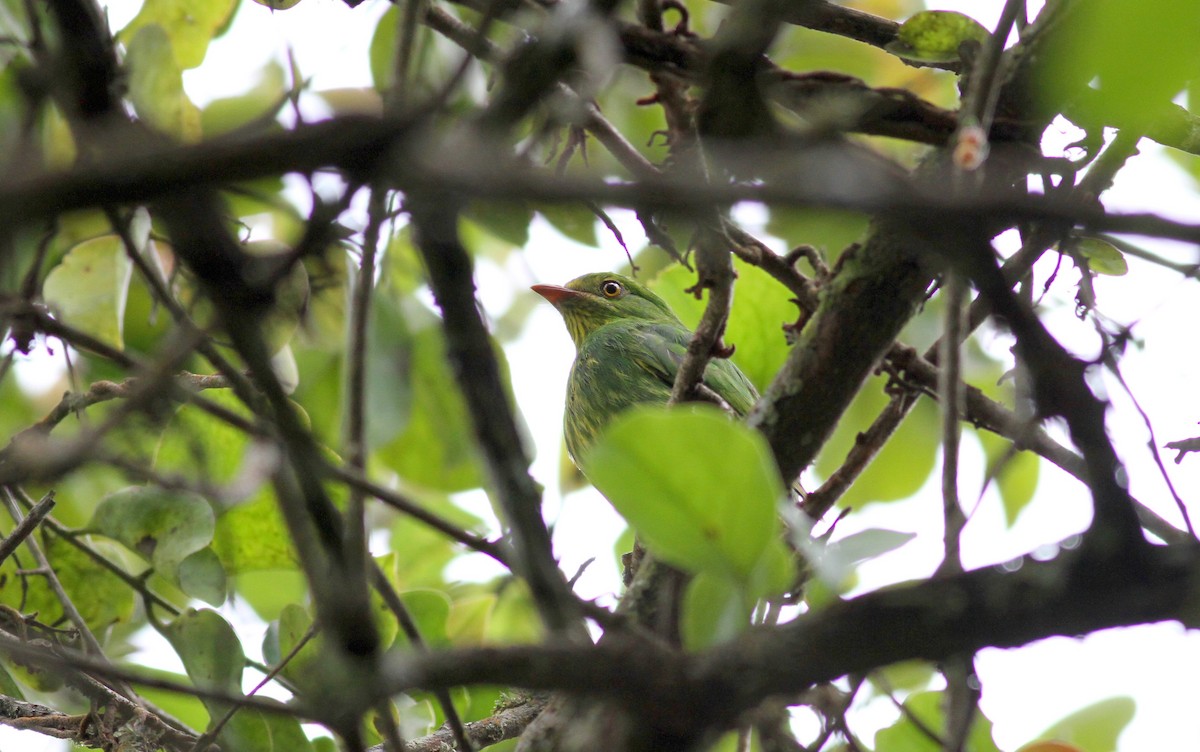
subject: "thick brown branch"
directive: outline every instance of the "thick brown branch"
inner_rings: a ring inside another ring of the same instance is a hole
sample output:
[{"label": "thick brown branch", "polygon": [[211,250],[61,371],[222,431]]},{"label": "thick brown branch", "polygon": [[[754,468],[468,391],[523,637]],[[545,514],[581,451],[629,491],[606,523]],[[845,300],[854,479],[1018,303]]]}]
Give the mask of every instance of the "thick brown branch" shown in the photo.
[{"label": "thick brown branch", "polygon": [[396,656],[386,671],[388,691],[479,684],[513,685],[605,697],[618,701],[649,723],[668,731],[699,736],[715,728],[728,728],[741,713],[769,697],[794,695],[821,682],[910,659],[937,661],[987,647],[1014,647],[1053,635],[1078,635],[1105,628],[1188,618],[1196,589],[1194,572],[1200,563],[1200,546],[1190,544],[1143,548],[1134,567],[1095,568],[1078,552],[1067,553],[1050,562],[1023,559],[1017,572],[988,568],[864,595],[800,617],[784,626],[758,628],[705,654],[690,656],[665,649],[660,643],[623,637],[592,646],[565,645],[457,650],[423,656]]}]

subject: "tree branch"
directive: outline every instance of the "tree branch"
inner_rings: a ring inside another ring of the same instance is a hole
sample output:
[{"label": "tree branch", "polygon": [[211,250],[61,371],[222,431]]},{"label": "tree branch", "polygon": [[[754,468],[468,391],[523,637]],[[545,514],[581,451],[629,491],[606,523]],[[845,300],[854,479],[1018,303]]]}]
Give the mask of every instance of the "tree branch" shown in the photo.
[{"label": "tree branch", "polygon": [[518,431],[487,332],[478,310],[470,257],[458,237],[454,199],[446,195],[412,197],[409,205],[416,230],[416,244],[424,260],[434,295],[442,312],[447,345],[447,356],[465,399],[498,502],[509,518],[516,556],[515,571],[526,579],[545,625],[550,632],[575,638],[583,638],[581,614],[575,598],[554,560],[550,537],[541,514],[541,496],[528,471],[529,459]]}]

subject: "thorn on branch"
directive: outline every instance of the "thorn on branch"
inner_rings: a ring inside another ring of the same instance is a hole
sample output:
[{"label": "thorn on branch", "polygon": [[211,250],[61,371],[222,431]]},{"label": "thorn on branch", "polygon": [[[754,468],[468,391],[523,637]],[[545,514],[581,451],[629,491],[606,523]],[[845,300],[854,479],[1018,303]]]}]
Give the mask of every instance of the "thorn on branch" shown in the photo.
[{"label": "thorn on branch", "polygon": [[1175,458],[1175,464],[1180,464],[1185,456],[1189,453],[1194,452],[1200,452],[1200,437],[1191,438],[1167,443],[1165,447],[1169,449],[1177,450],[1178,453]]}]

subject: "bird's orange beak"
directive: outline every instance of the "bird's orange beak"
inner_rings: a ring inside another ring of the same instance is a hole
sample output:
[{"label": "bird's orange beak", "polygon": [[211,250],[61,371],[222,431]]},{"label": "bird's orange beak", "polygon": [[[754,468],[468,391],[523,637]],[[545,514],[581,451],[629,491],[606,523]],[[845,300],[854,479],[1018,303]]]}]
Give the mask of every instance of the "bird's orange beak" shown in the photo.
[{"label": "bird's orange beak", "polygon": [[555,285],[538,284],[534,285],[529,288],[540,295],[552,304],[557,306],[561,303],[580,296],[582,293],[572,289]]}]

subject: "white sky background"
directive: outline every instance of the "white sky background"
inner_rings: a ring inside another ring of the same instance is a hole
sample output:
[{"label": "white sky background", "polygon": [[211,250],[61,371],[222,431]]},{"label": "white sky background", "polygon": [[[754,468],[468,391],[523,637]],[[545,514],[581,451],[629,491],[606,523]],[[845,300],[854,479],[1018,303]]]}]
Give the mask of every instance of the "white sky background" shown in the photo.
[{"label": "white sky background", "polygon": [[[1200,749],[1200,687],[1200,635],[1186,633],[1177,623],[1102,632],[1080,639],[1056,638],[1015,650],[981,650],[976,662],[984,690],[981,709],[995,723],[994,736],[1001,749],[1013,751],[1061,718],[1102,698],[1128,694],[1137,700],[1137,714],[1120,740],[1120,750]],[[387,3],[371,0],[353,11],[337,0],[306,0],[290,11],[274,13],[245,0],[229,33],[211,45],[205,65],[184,75],[188,92],[198,104],[246,90],[269,59],[282,59],[289,44],[314,90],[371,84],[366,59],[370,33]],[[579,492],[562,501],[556,493],[562,400],[573,348],[557,313],[543,305],[531,316],[525,337],[507,349],[517,398],[538,446],[533,473],[548,488],[546,514],[555,525],[556,550],[568,575],[589,557],[598,559],[578,583],[581,594],[592,597],[615,594],[618,584],[612,544],[625,525],[594,491]],[[1196,352],[1196,322],[1200,320],[1200,295],[1177,275],[1130,258],[1131,276],[1096,282],[1102,312],[1121,322],[1140,321],[1134,333],[1146,339],[1145,352],[1130,352],[1122,362],[1127,380],[1153,420],[1159,443],[1198,434],[1200,359],[1183,355]],[[1044,462],[1037,496],[1012,529],[1006,529],[998,497],[989,492],[967,527],[962,546],[969,568],[1002,562],[1084,530],[1090,518],[1088,498],[1079,483]],[[940,561],[942,525],[936,468],[924,491],[909,502],[869,505],[840,524],[838,537],[871,526],[916,532],[916,541],[860,569],[865,589],[929,575]],[[478,271],[483,304],[495,312],[504,309],[514,282],[520,290],[536,282],[561,283],[587,271],[624,268],[625,254],[604,231],[601,251],[575,246],[538,221],[528,248],[505,269],[483,261]],[[1162,148],[1143,141],[1142,155],[1132,160],[1104,201],[1111,211],[1153,211],[1186,221],[1200,217],[1200,202],[1191,179],[1164,156]],[[1172,521],[1179,517],[1147,452],[1145,426],[1114,383],[1104,382],[1115,405],[1109,425],[1129,466],[1134,494]],[[1089,324],[1075,321],[1069,304],[1077,274],[1066,265],[1051,297],[1066,304],[1050,321],[1054,331],[1083,356],[1095,355],[1097,339]],[[1178,490],[1185,500],[1200,488],[1200,458],[1192,456],[1176,467],[1169,451],[1163,455]],[[65,749],[62,743],[37,734],[0,730],[0,748],[35,752]],[[992,28],[1003,4],[997,0],[930,2],[929,8],[961,10]],[[965,441],[962,497],[974,501],[984,462],[970,437]],[[879,702],[865,709],[855,730],[863,741],[872,745],[874,728],[891,724],[895,710]],[[1187,262],[1196,259],[1195,248],[1136,239],[1139,244]],[[112,27],[119,30],[140,6],[140,0],[109,2]],[[640,246],[644,235],[629,213],[613,212],[631,248]],[[468,556],[454,572],[474,579],[485,565]],[[249,649],[261,642],[262,626],[248,622],[243,638]],[[491,515],[480,493],[468,502],[475,512]],[[1050,138],[1068,143],[1077,136],[1064,128]],[[1009,340],[997,335],[994,351],[1005,353]],[[749,208],[743,217],[752,223],[757,212]]]}]

